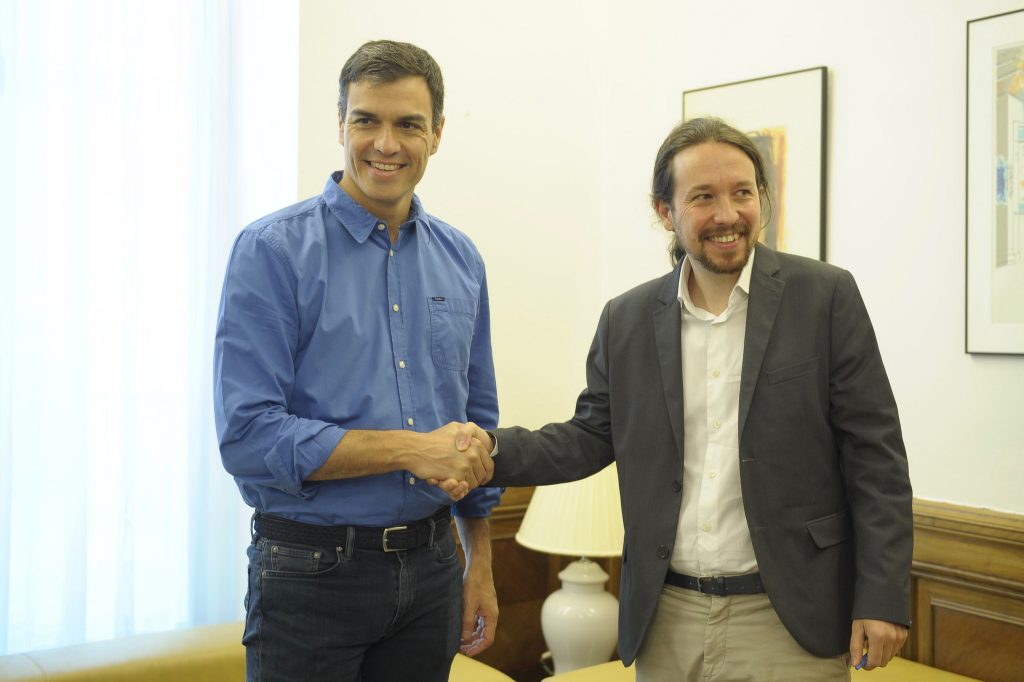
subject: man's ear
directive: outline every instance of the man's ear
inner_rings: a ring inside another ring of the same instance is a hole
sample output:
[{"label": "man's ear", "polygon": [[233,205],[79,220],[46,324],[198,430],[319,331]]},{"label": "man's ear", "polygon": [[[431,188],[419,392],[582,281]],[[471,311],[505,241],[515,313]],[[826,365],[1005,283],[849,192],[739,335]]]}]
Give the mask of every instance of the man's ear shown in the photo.
[{"label": "man's ear", "polygon": [[340,110],[338,113],[338,126],[339,130],[338,134],[339,136],[338,140],[340,145],[344,147],[344,115]]},{"label": "man's ear", "polygon": [[655,208],[664,229],[671,232],[674,231],[674,227],[672,219],[672,210],[671,205],[659,199],[655,203]]},{"label": "man's ear", "polygon": [[430,153],[432,156],[438,150],[445,121],[443,115],[434,130],[434,137],[431,148]]}]

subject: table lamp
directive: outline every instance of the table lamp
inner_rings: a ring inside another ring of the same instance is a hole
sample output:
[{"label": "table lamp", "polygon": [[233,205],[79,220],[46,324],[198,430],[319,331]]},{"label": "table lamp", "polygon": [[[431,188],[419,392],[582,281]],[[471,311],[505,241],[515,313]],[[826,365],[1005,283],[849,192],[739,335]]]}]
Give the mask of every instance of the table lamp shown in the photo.
[{"label": "table lamp", "polygon": [[536,487],[516,537],[518,543],[533,550],[554,554],[579,557],[558,574],[563,586],[546,599],[542,608],[542,631],[553,658],[555,674],[608,661],[613,653],[617,639],[618,601],[603,588],[609,577],[590,557],[620,556],[623,542],[623,529],[616,467],[614,463],[593,476],[569,483]]}]

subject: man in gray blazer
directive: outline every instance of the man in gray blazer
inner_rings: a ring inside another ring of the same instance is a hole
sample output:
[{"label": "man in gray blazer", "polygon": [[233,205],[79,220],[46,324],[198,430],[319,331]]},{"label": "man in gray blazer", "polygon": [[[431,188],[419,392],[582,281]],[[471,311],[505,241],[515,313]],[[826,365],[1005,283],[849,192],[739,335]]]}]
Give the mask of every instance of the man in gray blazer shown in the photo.
[{"label": "man in gray blazer", "polygon": [[[639,680],[848,680],[850,664],[883,667],[904,643],[910,621],[909,580],[912,551],[911,487],[896,406],[863,301],[850,273],[822,262],[776,252],[756,242],[771,204],[763,161],[749,138],[718,119],[697,119],[678,125],[664,142],[655,163],[652,203],[666,229],[673,232],[673,272],[615,297],[604,308],[587,362],[587,383],[571,420],[531,431],[516,427],[496,430],[494,486],[544,485],[583,478],[617,461],[625,533],[622,562],[619,652],[625,664],[637,659]],[[463,447],[474,437],[487,444],[490,435],[468,424],[457,437]]]}]

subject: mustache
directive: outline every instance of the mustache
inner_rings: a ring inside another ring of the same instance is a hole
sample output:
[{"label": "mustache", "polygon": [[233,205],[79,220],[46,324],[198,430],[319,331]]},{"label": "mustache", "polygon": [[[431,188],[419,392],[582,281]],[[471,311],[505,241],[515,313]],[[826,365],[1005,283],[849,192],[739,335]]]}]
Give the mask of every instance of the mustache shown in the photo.
[{"label": "mustache", "polygon": [[700,233],[699,238],[704,240],[722,236],[728,234],[734,233],[742,237],[748,236],[750,229],[744,221],[740,221],[729,226],[719,226],[706,229]]}]

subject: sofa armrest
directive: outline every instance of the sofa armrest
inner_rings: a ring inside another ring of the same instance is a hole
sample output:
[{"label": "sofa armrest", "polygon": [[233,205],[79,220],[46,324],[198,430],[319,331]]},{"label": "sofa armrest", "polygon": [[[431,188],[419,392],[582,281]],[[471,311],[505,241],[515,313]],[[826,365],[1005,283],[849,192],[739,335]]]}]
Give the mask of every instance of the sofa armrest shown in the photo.
[{"label": "sofa armrest", "polygon": [[0,657],[0,679],[19,682],[41,681],[58,682],[175,682],[185,679],[201,682],[245,682],[245,661],[244,648],[241,644],[242,622],[234,622],[165,632],[153,633]]},{"label": "sofa armrest", "polygon": [[[241,643],[243,622],[228,623],[141,635],[45,650],[0,656],[0,680],[7,682],[166,682],[245,682],[245,650]],[[511,678],[497,670],[458,653],[453,664],[450,682],[514,682]]]},{"label": "sofa armrest", "polygon": [[[879,668],[872,671],[853,671],[852,681],[877,682],[978,682],[977,680],[900,658],[895,658],[884,668]],[[620,662],[614,661],[546,678],[550,682],[635,682],[635,668],[624,668]]]}]

